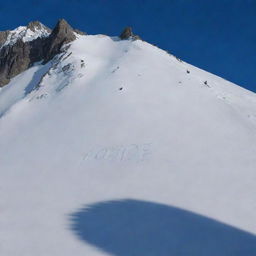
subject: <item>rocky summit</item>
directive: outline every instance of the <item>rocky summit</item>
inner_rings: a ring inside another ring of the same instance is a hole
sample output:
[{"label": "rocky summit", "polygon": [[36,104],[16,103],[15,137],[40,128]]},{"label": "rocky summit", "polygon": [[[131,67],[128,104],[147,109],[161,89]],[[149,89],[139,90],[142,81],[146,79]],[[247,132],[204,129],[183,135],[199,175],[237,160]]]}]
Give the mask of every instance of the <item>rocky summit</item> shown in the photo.
[{"label": "rocky summit", "polygon": [[84,34],[83,32],[73,29],[64,19],[60,19],[57,23],[53,30],[50,29],[38,21],[31,22],[26,26],[18,28],[12,31],[9,30],[0,32],[0,87],[2,87],[8,83],[11,78],[19,74],[27,69],[36,62],[42,61],[46,63],[50,60],[57,54],[61,52],[61,48],[63,44],[68,43],[76,39],[76,34]]},{"label": "rocky summit", "polygon": [[[41,61],[46,64],[49,61],[55,56],[60,53],[63,45],[69,43],[77,38],[77,35],[85,35],[86,33],[71,27],[65,19],[60,19],[52,30],[38,21],[32,21],[26,26],[21,26],[13,30],[0,31],[0,88],[9,83],[11,78],[12,78],[31,67],[35,63]],[[129,39],[136,40],[141,38],[133,33],[131,27],[126,27],[119,36],[121,40],[125,40]]]}]

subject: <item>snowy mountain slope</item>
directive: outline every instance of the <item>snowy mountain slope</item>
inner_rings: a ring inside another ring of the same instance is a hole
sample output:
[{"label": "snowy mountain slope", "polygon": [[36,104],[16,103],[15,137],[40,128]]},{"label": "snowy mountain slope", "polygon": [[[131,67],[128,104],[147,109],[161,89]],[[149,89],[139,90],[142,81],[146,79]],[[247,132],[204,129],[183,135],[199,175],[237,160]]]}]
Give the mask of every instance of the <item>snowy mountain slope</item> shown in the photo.
[{"label": "snowy mountain slope", "polygon": [[[101,35],[95,36],[80,36],[66,48],[65,52],[57,56],[46,67],[38,64],[16,77],[4,88],[0,91],[0,108],[2,116],[0,120],[0,187],[1,191],[0,206],[1,211],[0,226],[1,254],[6,256],[51,255],[109,255],[110,251],[83,239],[73,232],[70,215],[82,208],[106,201],[129,199],[147,201],[172,207],[177,207],[215,220],[250,233],[253,237],[256,233],[256,202],[255,198],[256,164],[256,95],[240,87],[179,60],[154,46],[140,40],[120,40]],[[225,245],[216,243],[217,253],[207,255],[256,255],[256,249],[251,242],[249,252],[237,251],[239,245],[235,241],[233,246],[224,249]],[[200,248],[192,243],[192,248],[187,248],[189,255],[203,255]],[[184,255],[182,249],[176,246],[175,255]],[[147,243],[141,235],[142,245]],[[117,252],[112,255],[127,256]],[[172,255],[164,251],[160,255]]]},{"label": "snowy mountain slope", "polygon": [[0,116],[4,115],[5,112],[12,106],[17,102],[23,98],[35,88],[38,84],[43,76],[49,69],[51,65],[50,63],[43,65],[39,63],[37,63],[29,69],[12,79],[12,80],[6,87],[2,88],[0,95]]}]

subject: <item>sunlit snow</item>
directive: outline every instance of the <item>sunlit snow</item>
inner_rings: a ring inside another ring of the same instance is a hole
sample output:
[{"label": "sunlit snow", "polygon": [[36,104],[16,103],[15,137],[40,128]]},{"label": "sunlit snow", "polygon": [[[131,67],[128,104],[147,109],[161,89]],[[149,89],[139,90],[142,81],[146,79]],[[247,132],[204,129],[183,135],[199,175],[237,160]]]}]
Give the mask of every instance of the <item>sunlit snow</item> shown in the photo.
[{"label": "sunlit snow", "polygon": [[[256,94],[179,60],[162,50],[143,41],[122,41],[102,35],[90,36],[79,36],[65,51],[45,66],[37,64],[13,79],[0,93],[0,213],[0,253],[5,256],[36,256],[105,255],[126,256],[123,244],[104,244],[104,234],[119,236],[125,234],[118,241],[132,238],[133,230],[121,232],[115,224],[111,209],[115,209],[122,214],[122,207],[129,209],[134,205],[134,214],[138,213],[142,224],[139,230],[147,229],[149,220],[143,209],[152,209],[161,217],[177,217],[175,207],[187,211],[184,220],[190,226],[189,220],[201,216],[234,228],[236,232],[249,232],[252,237],[256,235],[256,199]],[[157,229],[158,240],[151,238],[147,241],[135,231],[136,240],[140,245],[140,251],[149,248],[146,256],[153,252],[167,252],[156,248],[150,249],[148,242],[171,238],[177,253],[179,249],[175,244],[175,237],[169,221],[163,234]],[[77,226],[72,227],[71,214],[79,221],[84,218],[85,228],[96,228],[98,222],[85,222],[87,217],[107,226],[107,231],[90,237],[86,229],[81,231]],[[195,249],[187,254],[167,254],[165,256],[179,255],[199,256],[200,247],[190,241]],[[224,244],[216,244],[217,255],[223,255]],[[235,246],[228,255],[252,256],[256,254],[234,254]],[[124,226],[125,214],[116,225]],[[136,216],[128,216],[136,223],[140,223]],[[88,213],[80,210],[87,206],[91,209]],[[154,222],[158,220],[155,215],[149,214]],[[73,228],[80,232],[80,240]],[[168,251],[168,240],[163,241]],[[195,229],[195,237],[201,232]],[[183,252],[187,247],[182,247],[179,252]],[[113,234],[109,225],[113,225]],[[104,223],[100,216],[105,216]],[[121,203],[110,203],[115,200]],[[104,210],[102,214],[97,209]]]}]

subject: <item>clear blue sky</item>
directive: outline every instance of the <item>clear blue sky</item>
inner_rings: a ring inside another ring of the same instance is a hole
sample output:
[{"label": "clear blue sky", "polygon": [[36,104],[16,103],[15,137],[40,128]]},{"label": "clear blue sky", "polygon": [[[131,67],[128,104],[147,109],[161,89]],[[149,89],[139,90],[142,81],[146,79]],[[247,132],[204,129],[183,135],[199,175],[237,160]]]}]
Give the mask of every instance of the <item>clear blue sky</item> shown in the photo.
[{"label": "clear blue sky", "polygon": [[132,26],[135,33],[139,35],[145,40],[162,48],[190,63],[211,72],[251,90],[256,92],[256,0],[13,0],[13,1],[0,1],[0,30],[12,29],[20,25],[24,25],[33,20],[38,20],[52,28],[59,18],[64,18],[74,27],[82,30],[90,34],[99,34],[118,35],[125,26]]}]

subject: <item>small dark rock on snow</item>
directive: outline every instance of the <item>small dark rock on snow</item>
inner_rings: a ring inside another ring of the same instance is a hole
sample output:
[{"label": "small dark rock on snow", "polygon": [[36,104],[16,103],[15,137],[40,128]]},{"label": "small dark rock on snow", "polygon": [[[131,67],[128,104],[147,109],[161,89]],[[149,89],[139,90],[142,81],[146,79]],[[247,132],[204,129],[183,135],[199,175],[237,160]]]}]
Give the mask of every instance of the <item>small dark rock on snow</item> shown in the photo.
[{"label": "small dark rock on snow", "polygon": [[119,36],[121,40],[125,40],[130,39],[137,40],[141,38],[137,35],[134,35],[132,31],[132,28],[130,27],[126,27],[120,35],[121,36]]}]

